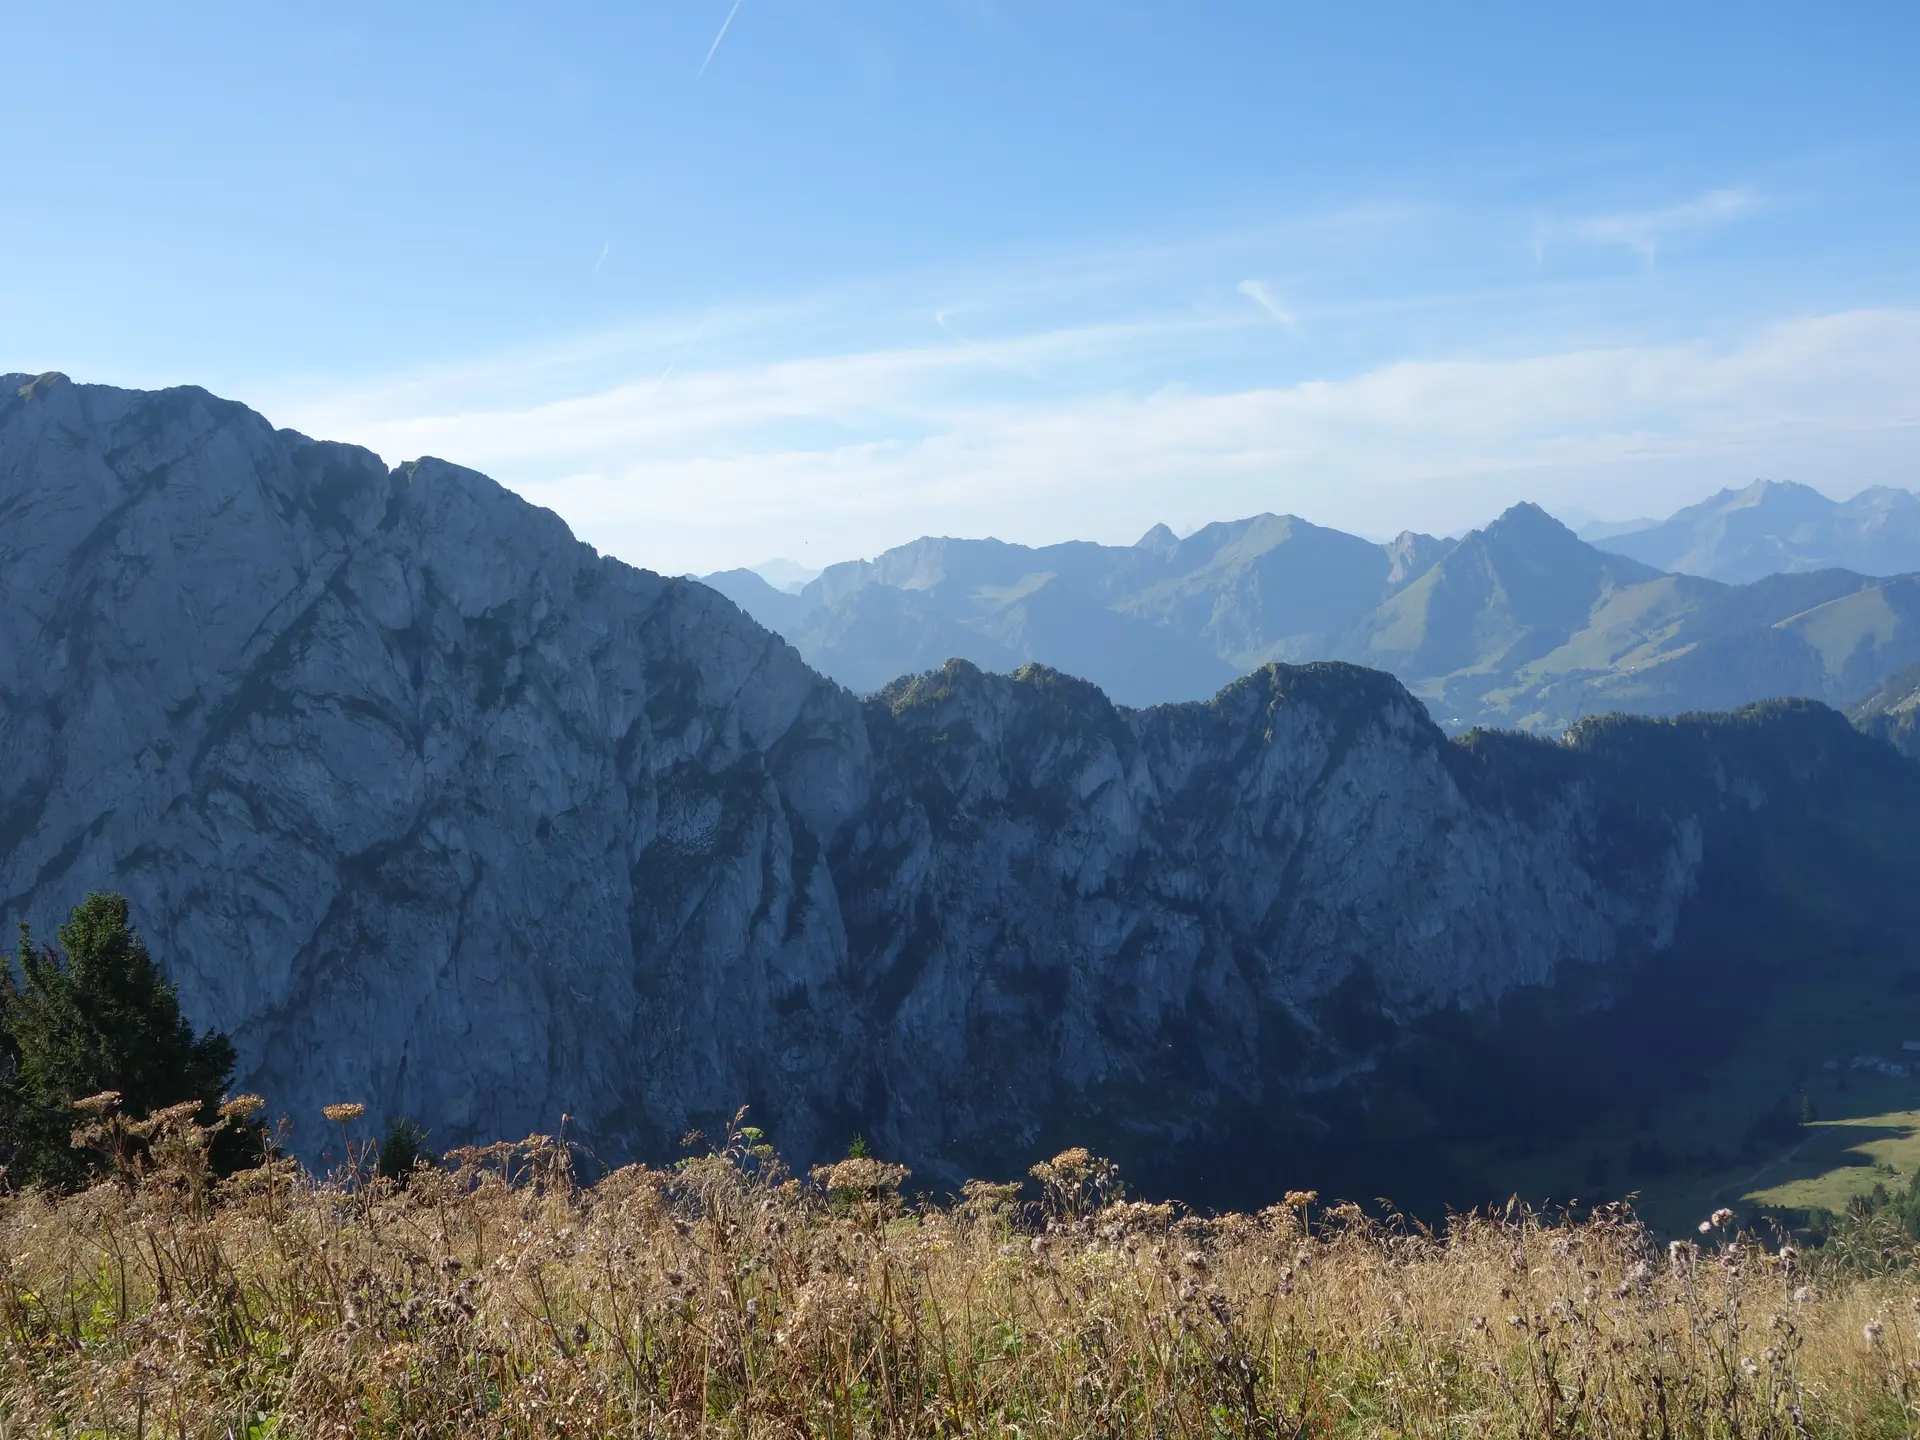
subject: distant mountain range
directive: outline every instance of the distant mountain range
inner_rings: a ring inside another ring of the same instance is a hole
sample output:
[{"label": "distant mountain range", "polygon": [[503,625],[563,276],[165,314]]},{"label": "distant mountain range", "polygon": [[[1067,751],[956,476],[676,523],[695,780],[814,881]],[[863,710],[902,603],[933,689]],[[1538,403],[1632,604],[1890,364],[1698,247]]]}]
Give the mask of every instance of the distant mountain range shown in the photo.
[{"label": "distant mountain range", "polygon": [[[1920,571],[1920,500],[1906,491],[1870,490],[1842,504],[1803,486],[1765,482],[1682,510],[1668,521],[1591,545],[1535,505],[1519,505],[1458,541],[1407,532],[1385,546],[1285,515],[1210,525],[1183,540],[1161,525],[1130,547],[1077,542],[1034,549],[995,540],[924,538],[867,560],[835,565],[797,591],[780,591],[747,569],[703,577],[830,676],[862,694],[956,656],[997,672],[1035,661],[1090,679],[1120,703],[1136,706],[1203,698],[1265,662],[1342,659],[1395,673],[1450,731],[1493,725],[1553,732],[1601,710],[1672,714],[1791,694],[1846,705],[1920,658],[1920,579],[1903,571]],[[1700,567],[1743,574],[1732,585],[1696,572]],[[1829,555],[1863,562],[1840,569]]]},{"label": "distant mountain range", "polygon": [[1581,535],[1604,548],[1665,570],[1743,584],[1777,573],[1798,573],[1837,568],[1878,576],[1920,572],[1920,497],[1904,489],[1874,486],[1841,503],[1803,484],[1759,481],[1741,490],[1728,489],[1665,520],[1622,533],[1605,523],[1582,528]]},{"label": "distant mountain range", "polygon": [[779,590],[750,569],[702,577],[763,624],[785,636],[816,668],[861,693],[957,657],[998,672],[1036,660],[1093,681],[1113,699],[1132,706],[1209,697],[1227,683],[1269,661],[1321,657],[1330,636],[1404,588],[1449,551],[1453,542],[1408,532],[1385,546],[1288,516],[1265,515],[1206,527],[1183,539],[1158,525],[1131,547],[1078,542],[1035,548],[994,541],[926,537],[868,560],[833,565],[795,594]]}]

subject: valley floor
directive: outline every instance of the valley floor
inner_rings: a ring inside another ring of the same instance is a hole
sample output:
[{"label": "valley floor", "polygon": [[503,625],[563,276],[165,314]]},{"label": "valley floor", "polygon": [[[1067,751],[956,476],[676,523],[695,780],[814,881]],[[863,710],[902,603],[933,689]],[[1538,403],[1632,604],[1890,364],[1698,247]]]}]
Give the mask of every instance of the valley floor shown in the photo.
[{"label": "valley floor", "polygon": [[[1724,1052],[1703,1059],[1689,1085],[1646,1102],[1605,1111],[1535,1144],[1460,1148],[1455,1157],[1460,1172],[1475,1177],[1480,1192],[1594,1202],[1631,1197],[1638,1213],[1661,1234],[1686,1234],[1703,1214],[1726,1205],[1750,1220],[1764,1214],[1784,1224],[1817,1223],[1881,1192],[1904,1191],[1920,1172],[1920,970],[1912,943],[1902,940],[1863,947],[1835,964],[1789,966]],[[1728,988],[1752,989],[1751,980],[1729,975]]]}]

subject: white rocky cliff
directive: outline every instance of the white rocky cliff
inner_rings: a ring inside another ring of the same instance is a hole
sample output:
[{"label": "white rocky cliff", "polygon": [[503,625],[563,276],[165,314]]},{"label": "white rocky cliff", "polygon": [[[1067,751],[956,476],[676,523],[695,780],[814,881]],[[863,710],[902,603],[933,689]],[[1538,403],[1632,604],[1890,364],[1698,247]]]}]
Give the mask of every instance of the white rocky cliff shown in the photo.
[{"label": "white rocky cliff", "polygon": [[1041,669],[1001,678],[957,664],[858,702],[715,592],[601,558],[557,520],[475,473],[429,459],[390,470],[368,451],[310,441],[194,388],[146,394],[14,375],[0,384],[0,919],[49,926],[90,889],[120,889],[196,1023],[228,1030],[241,1053],[238,1082],[305,1124],[334,1099],[421,1118],[443,1144],[552,1128],[566,1111],[605,1154],[669,1152],[681,1131],[747,1101],[790,1154],[820,1154],[860,1127],[891,1152],[947,1173],[1046,1136],[1057,1118],[1124,1104],[1138,1125],[1204,1125],[1209,1107],[1329,1086],[1369,1066],[1381,1040],[1328,1018],[1357,993],[1385,1027],[1659,949],[1670,938],[1700,856],[1701,829],[1688,814],[1643,815],[1624,855],[1604,784],[1570,764],[1517,800],[1445,740],[1396,681],[1349,667],[1268,668],[1205,704],[1124,712],[1083,684]]}]

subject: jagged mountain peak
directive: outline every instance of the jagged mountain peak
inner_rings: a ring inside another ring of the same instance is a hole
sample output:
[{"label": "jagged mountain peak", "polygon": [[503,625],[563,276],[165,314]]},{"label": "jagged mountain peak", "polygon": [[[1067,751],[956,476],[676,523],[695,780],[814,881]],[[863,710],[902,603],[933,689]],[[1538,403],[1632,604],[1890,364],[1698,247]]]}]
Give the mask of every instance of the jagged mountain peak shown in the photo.
[{"label": "jagged mountain peak", "polygon": [[1457,544],[1457,540],[1411,531],[1402,531],[1384,547],[1389,560],[1388,584],[1397,590],[1419,578]]},{"label": "jagged mountain peak", "polygon": [[1523,502],[1510,507],[1482,529],[1469,533],[1453,551],[1441,559],[1437,567],[1457,571],[1468,565],[1487,565],[1495,575],[1527,576],[1531,581],[1549,583],[1559,592],[1584,591],[1600,585],[1654,579],[1660,572],[1655,568],[1603,550],[1579,538],[1574,531],[1535,503]]},{"label": "jagged mountain peak", "polygon": [[1509,506],[1483,530],[1490,530],[1498,526],[1541,526],[1573,533],[1568,528],[1535,502],[1521,501]]},{"label": "jagged mountain peak", "polygon": [[1515,545],[1550,544],[1567,553],[1576,547],[1591,549],[1565,524],[1534,502],[1519,502],[1509,507],[1491,522],[1470,534],[1468,538],[1479,537],[1486,543]]},{"label": "jagged mountain peak", "polygon": [[1920,496],[1907,489],[1885,485],[1869,487],[1860,491],[1842,505],[1841,509],[1871,517],[1907,516],[1920,509]]},{"label": "jagged mountain peak", "polygon": [[1171,528],[1164,523],[1156,523],[1135,542],[1134,548],[1164,556],[1171,553],[1179,545],[1179,538]]},{"label": "jagged mountain peak", "polygon": [[1837,503],[1816,488],[1801,482],[1759,478],[1742,487],[1725,489],[1706,501],[1677,513],[1684,515],[1692,511],[1747,509],[1765,507],[1787,507],[1799,513],[1827,514],[1837,507]]}]

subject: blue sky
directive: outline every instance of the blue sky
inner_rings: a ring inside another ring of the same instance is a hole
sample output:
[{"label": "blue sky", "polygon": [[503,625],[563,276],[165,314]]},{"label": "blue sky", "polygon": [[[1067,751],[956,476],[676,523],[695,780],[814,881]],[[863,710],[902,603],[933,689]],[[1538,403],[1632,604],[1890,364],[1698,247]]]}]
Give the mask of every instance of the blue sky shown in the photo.
[{"label": "blue sky", "polygon": [[1920,8],[1912,5],[1263,5],[964,0],[643,0],[604,7],[202,5],[184,17],[146,6],[0,4],[0,117],[10,138],[0,201],[0,367],[140,385],[198,382],[314,434],[370,444],[392,462],[429,452],[488,470],[621,557],[663,570],[710,569],[785,554],[819,565],[929,533],[1130,541],[1142,531],[1276,509],[1372,534],[1467,527],[1521,497],[1610,517],[1666,510],[1754,476],[1803,480],[1833,492],[1920,481]]}]

